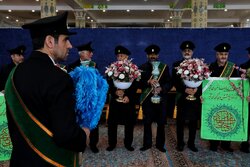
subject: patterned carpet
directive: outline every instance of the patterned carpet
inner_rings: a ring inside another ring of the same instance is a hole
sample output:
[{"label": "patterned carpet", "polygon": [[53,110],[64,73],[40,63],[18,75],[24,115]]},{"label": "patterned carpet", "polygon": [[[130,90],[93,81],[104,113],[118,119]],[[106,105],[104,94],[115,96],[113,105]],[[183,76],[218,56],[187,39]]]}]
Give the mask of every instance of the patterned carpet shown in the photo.
[{"label": "patterned carpet", "polygon": [[[199,150],[197,153],[190,151],[186,146],[183,152],[179,152],[175,150],[176,144],[176,139],[175,120],[168,120],[168,124],[166,126],[166,146],[167,152],[163,153],[159,151],[154,147],[148,151],[142,152],[138,149],[142,146],[143,131],[143,127],[140,123],[135,127],[134,134],[134,139],[133,146],[136,150],[132,152],[127,151],[124,147],[123,143],[124,127],[119,125],[118,130],[118,142],[117,146],[115,150],[111,152],[106,151],[107,146],[107,128],[104,124],[100,126],[100,139],[98,145],[100,152],[96,154],[92,153],[88,147],[83,154],[83,160],[82,167],[150,167],[206,167],[210,166],[223,167],[245,167],[249,166],[250,160],[250,154],[243,153],[239,151],[239,147],[240,143],[232,142],[232,147],[235,151],[233,153],[225,152],[219,148],[218,152],[213,152],[208,149],[209,145],[208,141],[201,140],[199,136],[199,131],[197,132],[196,145]],[[156,129],[156,125],[154,123],[152,127],[153,131],[153,136],[155,136]],[[188,131],[186,128],[185,133],[185,142],[187,142]],[[153,143],[155,143],[155,138],[153,138]]]},{"label": "patterned carpet", "polygon": [[99,130],[100,136],[98,146],[100,152],[96,154],[92,153],[88,147],[83,154],[83,162],[82,167],[144,167],[148,166],[153,167],[164,167],[169,166],[166,154],[158,151],[155,147],[148,151],[142,152],[138,149],[142,146],[143,126],[141,125],[136,126],[134,132],[134,139],[133,146],[136,150],[131,152],[126,150],[123,143],[124,131],[124,126],[118,126],[118,131],[117,146],[112,152],[106,151],[108,144],[107,127],[104,125],[100,125]]},{"label": "patterned carpet", "polygon": [[[143,131],[143,127],[141,124],[137,124],[134,131],[134,139],[133,146],[136,150],[132,152],[128,151],[124,148],[123,142],[124,130],[124,126],[118,126],[118,142],[117,146],[114,150],[110,152],[106,151],[108,141],[107,140],[107,128],[104,124],[100,125],[99,129],[100,137],[98,145],[100,152],[96,154],[92,153],[88,146],[85,151],[82,155],[82,163],[81,167],[209,167],[213,166],[220,167],[248,167],[250,163],[250,154],[243,153],[239,151],[239,147],[240,143],[236,142],[232,142],[232,147],[235,151],[232,153],[226,152],[219,148],[218,152],[213,152],[208,149],[209,146],[208,141],[201,140],[199,136],[199,131],[197,132],[196,145],[199,150],[197,153],[190,151],[186,146],[183,152],[179,152],[175,150],[176,144],[175,120],[168,120],[168,124],[166,126],[166,147],[167,152],[163,153],[159,151],[154,147],[142,153],[139,149],[142,145]],[[0,162],[0,167],[8,167],[8,162]],[[156,126],[154,123],[152,126],[154,137],[156,130]],[[185,142],[187,142],[188,131],[186,128],[185,133]],[[155,143],[155,138],[153,137],[153,143]]]}]

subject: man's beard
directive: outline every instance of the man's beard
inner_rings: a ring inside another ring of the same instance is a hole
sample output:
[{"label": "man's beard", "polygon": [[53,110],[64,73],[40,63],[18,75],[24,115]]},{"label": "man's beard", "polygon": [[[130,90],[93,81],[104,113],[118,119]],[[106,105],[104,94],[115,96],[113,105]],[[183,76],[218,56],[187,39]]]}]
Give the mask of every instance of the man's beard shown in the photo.
[{"label": "man's beard", "polygon": [[189,59],[193,56],[189,55],[184,55],[183,58],[185,59]]}]

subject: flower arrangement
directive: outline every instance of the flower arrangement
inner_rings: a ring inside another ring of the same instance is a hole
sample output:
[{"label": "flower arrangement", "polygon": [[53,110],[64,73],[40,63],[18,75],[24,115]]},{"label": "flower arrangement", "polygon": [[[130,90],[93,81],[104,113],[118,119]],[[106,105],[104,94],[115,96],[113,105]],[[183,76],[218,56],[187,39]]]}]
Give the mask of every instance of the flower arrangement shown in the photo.
[{"label": "flower arrangement", "polygon": [[141,77],[141,72],[138,68],[138,66],[132,63],[132,60],[125,60],[121,61],[118,61],[114,62],[108,67],[106,67],[106,69],[105,74],[109,77],[116,81],[125,82],[131,82],[136,79],[137,80],[139,80]]},{"label": "flower arrangement", "polygon": [[179,76],[185,80],[194,81],[196,82],[199,81],[206,79],[210,76],[211,73],[207,64],[205,62],[204,64],[204,59],[192,58],[194,59],[190,59],[184,60],[177,68],[176,66],[177,74],[181,75]]}]

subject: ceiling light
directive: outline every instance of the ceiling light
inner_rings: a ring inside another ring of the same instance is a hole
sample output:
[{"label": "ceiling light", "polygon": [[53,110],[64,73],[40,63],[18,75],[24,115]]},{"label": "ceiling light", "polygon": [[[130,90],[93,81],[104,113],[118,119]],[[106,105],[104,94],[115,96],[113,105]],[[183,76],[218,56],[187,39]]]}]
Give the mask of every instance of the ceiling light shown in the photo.
[{"label": "ceiling light", "polygon": [[223,10],[226,12],[229,10],[225,9]]},{"label": "ceiling light", "polygon": [[6,16],[6,19],[9,19],[9,16]]},{"label": "ceiling light", "polygon": [[108,3],[110,0],[107,0]]},{"label": "ceiling light", "polygon": [[8,10],[8,12],[11,12],[13,10]]},{"label": "ceiling light", "polygon": [[250,19],[245,20],[248,22],[250,21]]},{"label": "ceiling light", "polygon": [[39,0],[35,0],[38,2],[39,2]]},{"label": "ceiling light", "polygon": [[106,12],[106,10],[101,10],[104,12]]},{"label": "ceiling light", "polygon": [[32,12],[35,12],[35,10],[32,10]]},{"label": "ceiling light", "polygon": [[16,22],[19,22],[18,18],[17,20],[16,18]]},{"label": "ceiling light", "polygon": [[125,11],[130,12],[130,10],[128,9]]},{"label": "ceiling light", "polygon": [[152,10],[151,8],[151,12],[154,12],[153,8]]},{"label": "ceiling light", "polygon": [[88,19],[90,19],[89,15],[87,18]]},{"label": "ceiling light", "polygon": [[56,10],[56,12],[59,12],[59,10]]},{"label": "ceiling light", "polygon": [[93,20],[90,21],[93,22]]}]

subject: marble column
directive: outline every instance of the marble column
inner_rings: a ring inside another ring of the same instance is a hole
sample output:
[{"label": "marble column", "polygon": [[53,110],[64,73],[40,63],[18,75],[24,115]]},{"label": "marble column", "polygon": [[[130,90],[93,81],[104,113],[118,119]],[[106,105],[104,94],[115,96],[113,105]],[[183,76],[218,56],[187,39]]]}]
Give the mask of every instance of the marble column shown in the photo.
[{"label": "marble column", "polygon": [[182,20],[183,10],[179,9],[174,9],[171,11],[172,23],[172,27],[175,28],[182,27]]},{"label": "marble column", "polygon": [[207,12],[208,0],[192,0],[192,6],[191,23],[191,27],[197,28],[200,27],[204,28],[207,27]]},{"label": "marble column", "polygon": [[41,18],[52,16],[55,16],[56,14],[56,0],[40,0],[41,12]]},{"label": "marble column", "polygon": [[246,18],[244,18],[240,20],[240,27],[250,27],[250,20]]},{"label": "marble column", "polygon": [[75,18],[75,27],[78,28],[85,28],[86,26],[86,12],[85,12],[82,10],[76,10],[75,12],[74,10]]},{"label": "marble column", "polygon": [[164,23],[164,28],[170,28],[172,24],[170,24],[172,23],[167,21],[165,22]]},{"label": "marble column", "polygon": [[94,20],[92,23],[91,21],[91,28],[97,28],[97,24]]}]

